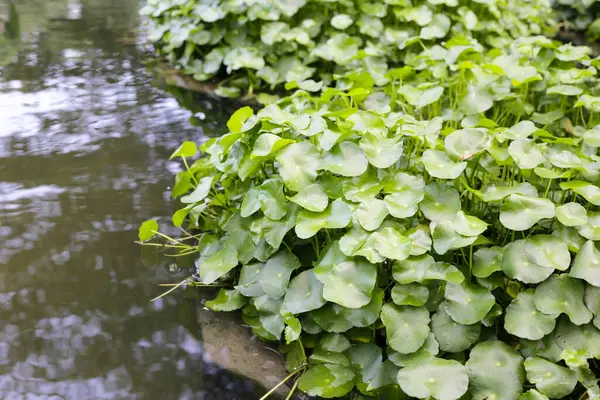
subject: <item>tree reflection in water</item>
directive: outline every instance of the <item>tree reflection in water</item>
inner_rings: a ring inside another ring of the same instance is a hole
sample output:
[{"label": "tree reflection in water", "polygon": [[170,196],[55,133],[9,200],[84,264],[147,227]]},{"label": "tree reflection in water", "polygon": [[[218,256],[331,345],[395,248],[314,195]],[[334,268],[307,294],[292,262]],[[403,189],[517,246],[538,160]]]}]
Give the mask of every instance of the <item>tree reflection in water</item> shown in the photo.
[{"label": "tree reflection in water", "polygon": [[[166,267],[172,260],[147,252],[133,245],[138,224],[149,216],[167,216],[171,213],[168,186],[179,165],[167,161],[170,151],[187,138],[201,139],[201,130],[189,124],[190,112],[180,109],[174,99],[166,98],[150,84],[150,78],[143,73],[143,56],[138,33],[138,0],[27,0],[18,3],[22,36],[21,48],[0,71],[0,332],[0,392],[3,399],[33,398],[102,399],[255,399],[260,388],[207,362],[197,319],[198,295],[192,291],[149,303],[149,299],[162,292],[157,283],[177,281],[188,275],[189,261],[173,276]],[[222,124],[225,116],[211,111],[211,125]],[[0,0],[0,16],[8,15],[8,6]]]}]

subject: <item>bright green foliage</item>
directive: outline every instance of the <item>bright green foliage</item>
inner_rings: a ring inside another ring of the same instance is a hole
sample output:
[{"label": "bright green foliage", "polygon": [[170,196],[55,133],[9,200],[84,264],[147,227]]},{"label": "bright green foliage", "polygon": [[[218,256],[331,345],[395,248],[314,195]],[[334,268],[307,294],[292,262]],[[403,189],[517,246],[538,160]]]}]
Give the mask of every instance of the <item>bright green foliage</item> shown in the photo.
[{"label": "bright green foliage", "polygon": [[[372,398],[390,390],[395,398],[492,399],[596,398],[600,350],[600,253],[595,242],[600,240],[600,103],[596,73],[600,63],[584,50],[540,37],[520,37],[505,47],[486,51],[476,40],[458,36],[418,53],[406,53],[406,67],[385,72],[389,85],[375,87],[376,72],[353,71],[337,75],[338,88],[324,88],[319,95],[303,88],[254,114],[239,112],[229,124],[230,132],[201,146],[202,156],[178,177],[177,196],[187,198],[184,228],[198,239],[190,251],[198,251],[196,277],[206,284],[217,281],[227,286],[208,306],[217,310],[241,309],[245,323],[261,338],[288,342],[281,349],[299,374],[298,387],[308,393],[327,398],[358,391]],[[439,37],[446,22],[423,9],[402,16],[428,27],[425,36]],[[368,24],[351,12],[335,19],[335,30],[376,29],[377,17]],[[344,61],[352,39],[335,37],[348,45],[326,55]],[[365,5],[375,15],[389,9],[391,1]],[[278,26],[269,26],[262,35],[271,39]],[[303,2],[280,2],[289,10]],[[142,226],[140,238],[147,238],[149,224]],[[459,2],[445,1],[445,8]]]},{"label": "bright green foliage", "polygon": [[[369,2],[360,0],[251,0],[229,1],[171,0],[149,0],[142,13],[150,18],[149,37],[164,58],[197,80],[205,80],[215,77],[230,77],[219,87],[218,94],[235,98],[245,89],[284,87],[288,89],[298,88],[308,91],[317,91],[337,74],[347,72],[379,85],[386,85],[390,79],[386,74],[388,68],[401,65],[421,50],[421,43],[429,46],[447,39],[452,34],[472,35],[483,40],[488,47],[502,47],[518,37],[548,32],[551,10],[548,3],[542,0],[518,1],[417,0],[413,1],[386,0]],[[444,94],[444,86],[432,85],[423,88],[416,85],[404,85],[398,93],[412,106],[422,108],[434,103]],[[463,102],[480,113],[491,106],[492,99],[480,86],[472,86],[468,97]],[[380,164],[399,152],[392,147],[374,165]],[[526,72],[517,69],[514,74],[519,79],[530,79]]]}]

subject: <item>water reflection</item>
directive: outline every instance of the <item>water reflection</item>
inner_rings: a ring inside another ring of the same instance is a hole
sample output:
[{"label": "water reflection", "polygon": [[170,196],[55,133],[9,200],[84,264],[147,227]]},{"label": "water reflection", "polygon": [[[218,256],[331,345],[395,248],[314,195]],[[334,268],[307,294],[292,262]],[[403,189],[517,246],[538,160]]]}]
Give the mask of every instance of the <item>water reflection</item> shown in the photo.
[{"label": "water reflection", "polygon": [[[223,371],[207,361],[197,318],[197,292],[190,291],[184,296],[170,296],[151,304],[147,301],[161,292],[158,283],[176,281],[189,274],[188,263],[175,270],[168,268],[172,261],[152,252],[140,255],[141,250],[132,245],[139,222],[149,217],[163,218],[171,213],[168,187],[179,165],[167,161],[169,153],[184,139],[202,140],[202,130],[189,123],[191,115],[209,129],[223,125],[224,115],[211,108],[190,113],[152,87],[143,67],[137,13],[139,0],[21,0],[16,3],[21,16],[22,48],[0,72],[0,391],[2,399],[256,399],[257,385]],[[8,16],[8,4],[0,0],[0,16]]]}]

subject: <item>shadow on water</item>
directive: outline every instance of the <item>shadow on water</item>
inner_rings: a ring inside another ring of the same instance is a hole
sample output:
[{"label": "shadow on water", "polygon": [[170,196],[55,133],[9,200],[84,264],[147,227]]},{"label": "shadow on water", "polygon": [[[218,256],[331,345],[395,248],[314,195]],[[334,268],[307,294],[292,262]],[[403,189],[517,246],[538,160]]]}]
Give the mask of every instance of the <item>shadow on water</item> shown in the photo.
[{"label": "shadow on water", "polygon": [[[172,261],[158,254],[141,254],[143,250],[133,244],[140,221],[153,216],[167,226],[172,205],[169,196],[169,185],[180,166],[167,157],[183,140],[203,141],[204,135],[190,120],[212,134],[225,124],[227,112],[211,104],[190,112],[152,86],[151,79],[144,71],[145,45],[139,31],[138,0],[19,0],[15,2],[20,18],[21,42],[0,69],[0,387],[1,399],[256,399],[263,389],[250,381],[223,370],[209,360],[198,321],[198,293],[191,290],[150,303],[149,299],[163,292],[158,283],[181,281],[189,272],[190,263],[182,262],[181,268],[170,268]],[[0,18],[5,29],[10,9],[7,0],[0,0]]]}]

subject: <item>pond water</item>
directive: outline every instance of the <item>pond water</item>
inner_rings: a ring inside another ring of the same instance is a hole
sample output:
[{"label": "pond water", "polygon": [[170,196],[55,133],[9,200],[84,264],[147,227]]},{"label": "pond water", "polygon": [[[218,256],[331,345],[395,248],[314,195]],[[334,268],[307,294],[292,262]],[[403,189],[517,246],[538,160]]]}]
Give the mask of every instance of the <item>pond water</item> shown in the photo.
[{"label": "pond water", "polygon": [[[152,303],[148,300],[166,290],[157,284],[179,282],[190,273],[186,265],[172,269],[172,260],[135,245],[138,225],[151,216],[167,227],[172,205],[169,187],[180,165],[167,157],[184,140],[202,141],[203,135],[216,133],[226,119],[227,107],[205,101],[196,104],[200,110],[188,111],[153,86],[142,61],[152,51],[144,44],[138,13],[142,0],[16,0],[23,39],[11,62],[0,69],[0,391],[2,399],[257,399],[262,387],[217,367],[207,356],[198,319],[198,294],[190,289]],[[0,0],[0,18],[7,15],[8,5]],[[191,117],[201,123],[200,127],[190,124]]]}]

